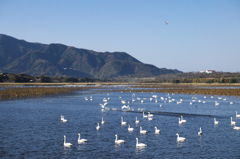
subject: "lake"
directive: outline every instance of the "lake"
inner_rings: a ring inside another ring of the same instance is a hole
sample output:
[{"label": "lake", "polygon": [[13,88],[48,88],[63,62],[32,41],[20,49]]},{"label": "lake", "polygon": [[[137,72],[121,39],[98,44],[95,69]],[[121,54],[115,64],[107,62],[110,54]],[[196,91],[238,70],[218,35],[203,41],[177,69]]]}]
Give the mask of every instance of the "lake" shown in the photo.
[{"label": "lake", "polygon": [[[173,94],[161,93],[140,93],[126,92],[95,92],[91,89],[84,91],[79,91],[68,94],[42,97],[0,102],[0,157],[3,158],[240,158],[240,130],[234,130],[230,117],[236,122],[236,126],[240,126],[240,117],[237,118],[235,111],[240,112],[239,98],[222,96],[222,99],[218,99],[219,96],[212,96],[194,95]],[[131,101],[125,105],[130,107],[130,110],[125,109],[121,109],[122,105],[121,100]],[[78,145],[78,133],[80,133],[82,138],[86,139],[89,141]],[[125,143],[119,144],[115,144],[115,136],[117,134],[119,139],[125,140]],[[64,135],[66,136],[66,142],[72,143],[72,147],[63,147]],[[110,98],[103,110],[99,104],[103,104],[103,98]],[[143,112],[147,115],[148,111],[153,115],[152,120],[143,117]],[[136,147],[136,137],[139,142],[148,145],[145,147]],[[181,137],[186,137],[185,141],[177,141],[176,132]],[[177,123],[182,115],[186,122],[181,124]],[[140,125],[143,130],[149,131],[145,134],[140,134]],[[161,130],[159,134],[155,134],[154,126]],[[63,123],[59,118],[63,115],[67,122]],[[128,123],[135,131],[128,132]],[[121,126],[121,116],[127,124]],[[203,135],[197,135],[201,126]],[[214,125],[214,117],[220,124]],[[135,125],[135,116],[140,122]],[[100,129],[96,130],[97,123],[100,123]],[[157,103],[152,96],[157,95]],[[101,124],[102,117],[106,124]],[[114,89],[110,87],[106,87],[105,90]],[[218,106],[214,105],[216,100],[219,104]],[[160,100],[162,96],[165,100]],[[145,103],[140,103],[142,99]],[[135,102],[131,103],[134,98]],[[88,100],[84,100],[86,96]],[[149,98],[153,98],[152,102]],[[91,95],[93,100],[90,100]],[[176,103],[182,100],[179,104]]]}]

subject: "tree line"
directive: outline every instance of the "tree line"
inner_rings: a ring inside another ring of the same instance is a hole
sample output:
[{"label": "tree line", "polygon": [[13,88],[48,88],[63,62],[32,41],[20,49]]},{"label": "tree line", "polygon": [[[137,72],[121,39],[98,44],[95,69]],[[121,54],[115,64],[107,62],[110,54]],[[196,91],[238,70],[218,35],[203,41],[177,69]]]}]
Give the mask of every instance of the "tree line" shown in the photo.
[{"label": "tree line", "polygon": [[71,82],[105,82],[110,81],[105,79],[104,80],[100,80],[100,79],[86,77],[82,78],[70,77],[51,77],[42,75],[38,76],[34,76],[23,74],[4,73],[3,73],[1,73],[0,76],[0,82],[8,82],[25,83],[29,82],[38,83],[54,83]]}]

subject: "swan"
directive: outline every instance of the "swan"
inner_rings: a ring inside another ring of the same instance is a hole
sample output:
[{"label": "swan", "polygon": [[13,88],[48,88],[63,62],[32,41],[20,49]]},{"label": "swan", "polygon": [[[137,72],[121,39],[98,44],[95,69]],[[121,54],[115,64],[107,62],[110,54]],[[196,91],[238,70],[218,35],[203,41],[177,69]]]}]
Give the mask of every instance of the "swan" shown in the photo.
[{"label": "swan", "polygon": [[121,117],[121,125],[125,125],[126,123],[127,122],[123,122],[123,117]]},{"label": "swan", "polygon": [[142,130],[142,127],[140,127],[140,133],[142,134],[146,134],[148,132],[146,130]]},{"label": "swan", "polygon": [[134,129],[135,128],[131,128],[129,123],[128,126],[129,124],[128,131],[133,131]]},{"label": "swan", "polygon": [[148,120],[152,120],[152,118],[150,117],[148,117]]},{"label": "swan", "polygon": [[187,121],[185,120],[183,120],[183,116],[181,116],[181,119],[182,123]]},{"label": "swan", "polygon": [[235,111],[236,113],[236,117],[240,117],[240,115],[237,114],[237,111]]},{"label": "swan", "polygon": [[179,137],[179,134],[177,132],[176,136],[177,134],[177,141],[184,141],[186,139],[183,137]]},{"label": "swan", "polygon": [[217,119],[215,117],[214,120],[214,124],[219,124],[219,122],[215,120]]},{"label": "swan", "polygon": [[101,104],[102,103],[98,104],[103,108],[101,109],[104,109],[107,103]]},{"label": "swan", "polygon": [[105,122],[105,120],[104,122],[102,117],[102,121],[101,124],[104,124]]},{"label": "swan", "polygon": [[160,107],[162,107],[162,104],[160,104]]},{"label": "swan", "polygon": [[190,100],[190,105],[192,105],[192,102]]},{"label": "swan", "polygon": [[230,102],[230,104],[233,104],[233,102]]},{"label": "swan", "polygon": [[138,121],[136,116],[136,120],[135,123],[138,124],[139,123],[139,119]]},{"label": "swan", "polygon": [[138,138],[136,138],[136,147],[144,147],[148,145],[142,143],[138,143]]},{"label": "swan", "polygon": [[107,102],[107,99],[105,98],[103,98],[103,102]]},{"label": "swan", "polygon": [[70,143],[66,143],[66,136],[64,134],[64,144],[62,144],[66,147],[70,147],[72,144]]},{"label": "swan", "polygon": [[178,118],[179,120],[179,124],[182,124],[182,120],[181,122],[180,118]]},{"label": "swan", "polygon": [[153,114],[150,114],[150,112],[148,112],[148,117],[153,117]]},{"label": "swan", "polygon": [[232,116],[231,119],[231,125],[235,125],[237,123],[234,121],[232,121]]},{"label": "swan", "polygon": [[198,135],[202,135],[202,130],[200,126],[200,132],[198,132]]},{"label": "swan", "polygon": [[234,126],[234,128],[232,129],[239,130],[240,128],[240,127]]},{"label": "swan", "polygon": [[123,140],[118,140],[117,138],[117,134],[114,136],[116,136],[115,143],[118,144],[126,142]]},{"label": "swan", "polygon": [[127,102],[125,100],[121,100],[122,104],[125,104]]},{"label": "swan", "polygon": [[148,116],[146,114],[145,116],[143,111],[143,117],[143,118],[147,118]]},{"label": "swan", "polygon": [[218,104],[216,100],[215,103],[216,106],[220,104],[219,103]]},{"label": "swan", "polygon": [[144,100],[141,100],[141,103],[144,103]]},{"label": "swan", "polygon": [[80,139],[80,133],[78,133],[79,137],[78,140],[78,144],[85,142],[89,141],[86,139]]},{"label": "swan", "polygon": [[156,104],[158,102],[156,98],[155,100]]},{"label": "swan", "polygon": [[99,122],[98,125],[96,128],[98,131],[100,129]]},{"label": "swan", "polygon": [[161,132],[159,131],[161,130],[157,129],[157,127],[153,127],[155,128],[155,134],[157,134]]},{"label": "swan", "polygon": [[67,119],[64,119],[64,116],[61,116],[61,121],[63,122],[67,122]]}]

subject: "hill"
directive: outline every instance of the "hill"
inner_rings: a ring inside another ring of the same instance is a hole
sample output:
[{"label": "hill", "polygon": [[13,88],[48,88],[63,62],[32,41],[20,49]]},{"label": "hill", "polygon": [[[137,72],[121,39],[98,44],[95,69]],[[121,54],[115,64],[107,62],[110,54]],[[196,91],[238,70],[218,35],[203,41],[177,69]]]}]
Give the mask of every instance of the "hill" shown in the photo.
[{"label": "hill", "polygon": [[17,39],[6,35],[0,34],[0,72],[6,72],[27,74],[35,76],[41,75],[54,76],[69,76],[78,77],[111,78],[120,76],[131,75],[154,76],[163,74],[176,73],[180,73],[181,71],[162,68],[161,69],[149,64],[144,64],[128,54],[124,52],[112,52],[114,53],[106,52],[103,53],[85,49],[81,49],[60,44],[50,44],[32,43]]}]

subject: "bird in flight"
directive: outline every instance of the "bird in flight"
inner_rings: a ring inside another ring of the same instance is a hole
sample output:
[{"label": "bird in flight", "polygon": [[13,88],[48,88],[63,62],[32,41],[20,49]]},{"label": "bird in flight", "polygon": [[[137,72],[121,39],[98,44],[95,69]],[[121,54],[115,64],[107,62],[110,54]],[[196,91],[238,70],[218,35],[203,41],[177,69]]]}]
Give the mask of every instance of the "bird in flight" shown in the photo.
[{"label": "bird in flight", "polygon": [[165,25],[168,25],[168,22],[165,22]]}]

